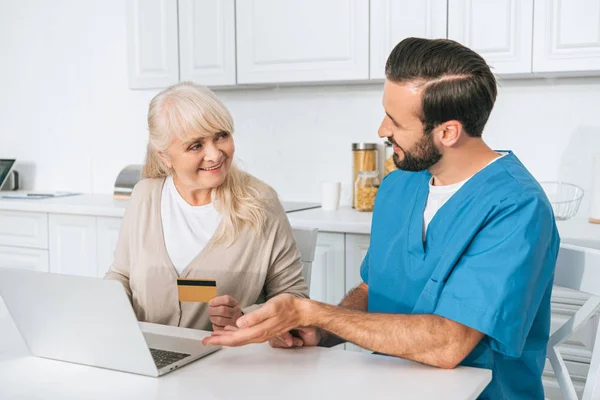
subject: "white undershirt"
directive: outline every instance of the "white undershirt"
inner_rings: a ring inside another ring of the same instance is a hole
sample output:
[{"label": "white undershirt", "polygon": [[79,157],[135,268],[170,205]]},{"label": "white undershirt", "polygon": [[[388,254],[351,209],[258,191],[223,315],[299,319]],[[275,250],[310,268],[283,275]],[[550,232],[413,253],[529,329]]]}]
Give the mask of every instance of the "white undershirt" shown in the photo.
[{"label": "white undershirt", "polygon": [[[454,184],[441,186],[433,186],[433,176],[429,182],[429,192],[426,205],[423,216],[423,241],[425,241],[428,226],[439,209],[473,176]],[[504,152],[499,154],[501,156],[494,159],[483,168],[485,168],[497,160],[508,154],[509,153]]]},{"label": "white undershirt", "polygon": [[161,214],[164,239],[168,255],[179,276],[187,266],[202,250],[215,232],[221,220],[221,215],[214,207],[212,203],[201,206],[191,206],[184,200],[175,187],[172,176],[168,176],[165,181],[161,196]]}]

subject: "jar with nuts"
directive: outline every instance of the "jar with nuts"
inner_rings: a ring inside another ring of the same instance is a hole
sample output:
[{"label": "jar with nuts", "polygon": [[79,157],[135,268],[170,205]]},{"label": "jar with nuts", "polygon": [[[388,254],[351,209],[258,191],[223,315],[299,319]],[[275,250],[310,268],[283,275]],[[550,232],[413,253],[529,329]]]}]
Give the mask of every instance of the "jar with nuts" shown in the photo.
[{"label": "jar with nuts", "polygon": [[378,171],[358,171],[358,177],[355,184],[355,201],[354,201],[356,210],[361,211],[373,211],[376,196],[379,186]]}]

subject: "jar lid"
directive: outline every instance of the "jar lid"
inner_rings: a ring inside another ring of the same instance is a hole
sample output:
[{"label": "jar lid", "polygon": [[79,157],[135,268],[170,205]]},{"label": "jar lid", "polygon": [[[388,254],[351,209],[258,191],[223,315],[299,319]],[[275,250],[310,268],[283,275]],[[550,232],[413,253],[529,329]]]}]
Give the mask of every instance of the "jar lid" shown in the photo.
[{"label": "jar lid", "polygon": [[366,143],[360,142],[362,143],[352,143],[352,151],[361,150],[377,150],[377,144],[375,143]]}]

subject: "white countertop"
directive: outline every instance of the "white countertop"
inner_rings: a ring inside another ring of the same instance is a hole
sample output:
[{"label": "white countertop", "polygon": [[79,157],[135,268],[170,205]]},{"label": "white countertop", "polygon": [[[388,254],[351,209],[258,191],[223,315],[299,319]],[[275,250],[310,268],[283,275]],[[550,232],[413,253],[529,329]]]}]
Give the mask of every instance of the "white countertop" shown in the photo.
[{"label": "white countertop", "polygon": [[[82,194],[80,195],[43,199],[10,199],[0,198],[0,210],[55,213],[98,216],[113,217],[123,217],[128,200],[114,200],[112,195],[108,194]],[[10,192],[0,192],[3,193],[12,193]]]},{"label": "white countertop", "polygon": [[288,218],[291,224],[294,228],[318,228],[320,231],[365,234],[370,234],[372,216],[372,212],[360,212],[348,207],[343,207],[334,211],[327,211],[320,208],[290,213],[288,214]]},{"label": "white countertop", "polygon": [[[443,370],[396,358],[334,349],[312,348],[288,350],[271,348],[267,345],[252,345],[241,348],[226,348],[159,378],[149,377],[34,357],[30,355],[0,299],[0,395],[0,399],[192,399],[259,399],[263,400],[276,399],[382,399],[393,398],[435,400],[474,400],[490,381],[492,371],[463,367],[452,370]],[[202,338],[208,333],[189,329],[185,334],[191,338]],[[157,333],[168,333],[172,327],[155,326]]]},{"label": "white countertop", "polygon": [[[56,213],[110,217],[123,217],[128,200],[114,200],[110,194],[84,194],[75,196],[46,199],[23,200],[19,199],[0,199],[0,210]],[[320,208],[301,211],[288,212],[288,217],[293,227],[298,228],[316,228],[324,232],[332,232],[366,234],[370,233],[372,212],[359,212],[349,207],[343,207],[335,211],[326,211]],[[576,217],[570,220],[557,222],[562,239],[570,239],[600,241],[600,224],[590,224],[585,217]],[[297,205],[302,203],[284,202],[285,203]]]},{"label": "white countertop", "polygon": [[[0,198],[0,210],[15,211],[38,212],[97,216],[106,217],[123,217],[128,200],[114,200],[110,194],[84,194],[73,196],[44,199],[6,199]],[[320,208],[302,211],[295,211],[287,214],[293,227],[303,228],[317,228],[321,231],[369,234],[370,232],[372,213],[368,212],[358,212],[348,207],[333,211],[325,211]],[[283,205],[298,206],[306,203],[283,201]]]}]

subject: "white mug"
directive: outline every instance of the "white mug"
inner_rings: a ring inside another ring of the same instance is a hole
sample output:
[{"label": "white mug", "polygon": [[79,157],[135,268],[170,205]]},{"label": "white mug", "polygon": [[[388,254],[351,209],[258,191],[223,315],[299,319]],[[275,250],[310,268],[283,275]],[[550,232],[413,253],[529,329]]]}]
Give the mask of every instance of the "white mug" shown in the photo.
[{"label": "white mug", "polygon": [[321,182],[321,206],[323,210],[337,210],[339,206],[340,195],[341,189],[341,182]]}]

